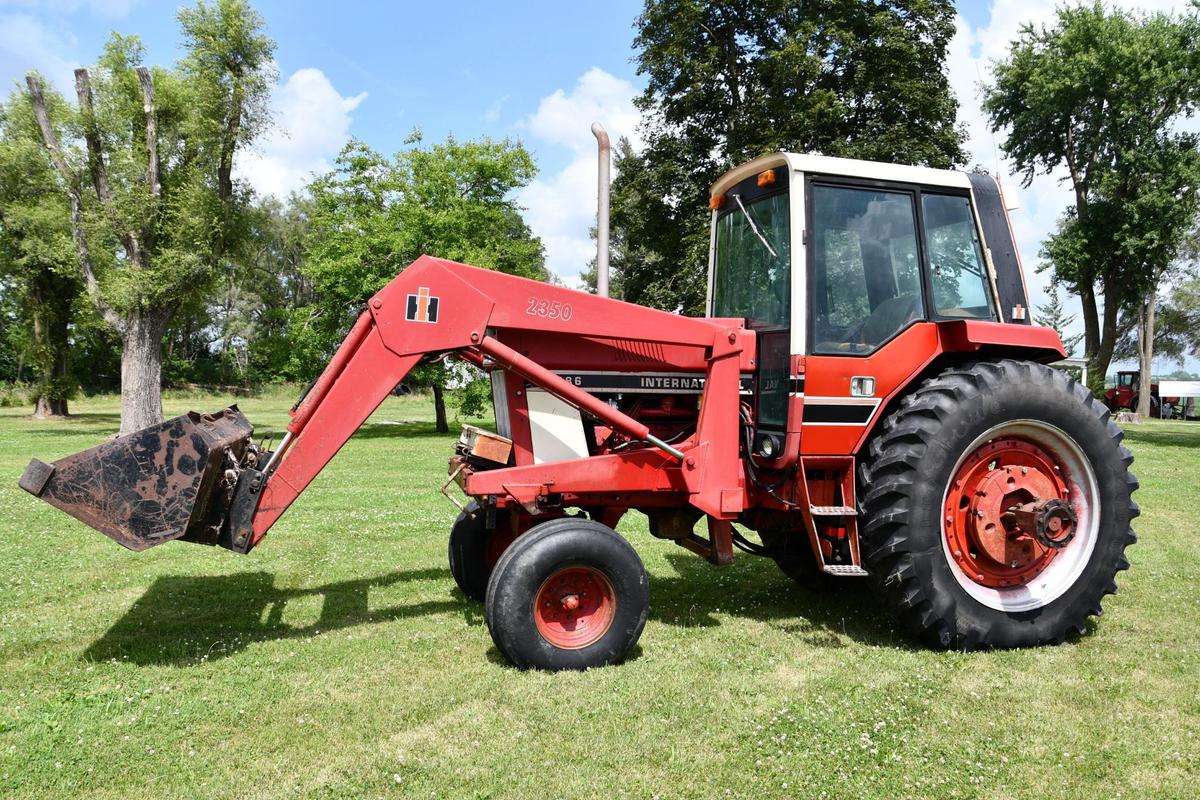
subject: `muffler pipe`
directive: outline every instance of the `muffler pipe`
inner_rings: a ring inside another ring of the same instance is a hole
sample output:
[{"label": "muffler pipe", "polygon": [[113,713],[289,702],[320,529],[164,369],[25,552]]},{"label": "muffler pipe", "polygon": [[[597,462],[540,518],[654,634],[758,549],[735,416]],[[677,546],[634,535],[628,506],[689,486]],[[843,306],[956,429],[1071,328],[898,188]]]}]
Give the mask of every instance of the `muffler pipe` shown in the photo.
[{"label": "muffler pipe", "polygon": [[609,137],[604,127],[598,122],[593,122],[590,128],[598,143],[598,186],[596,286],[598,296],[609,297],[609,254],[610,220],[611,150]]}]

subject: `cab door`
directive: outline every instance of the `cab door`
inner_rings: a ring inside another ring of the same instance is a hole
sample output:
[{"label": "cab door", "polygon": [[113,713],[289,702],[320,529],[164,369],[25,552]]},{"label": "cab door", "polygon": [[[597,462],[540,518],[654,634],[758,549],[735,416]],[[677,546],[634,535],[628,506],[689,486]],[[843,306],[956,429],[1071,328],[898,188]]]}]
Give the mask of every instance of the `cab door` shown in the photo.
[{"label": "cab door", "polygon": [[808,324],[802,447],[803,454],[844,454],[854,452],[885,399],[917,373],[939,348],[935,321],[955,319],[996,320],[994,286],[989,276],[969,190],[818,176],[810,176],[806,183],[807,228]]}]

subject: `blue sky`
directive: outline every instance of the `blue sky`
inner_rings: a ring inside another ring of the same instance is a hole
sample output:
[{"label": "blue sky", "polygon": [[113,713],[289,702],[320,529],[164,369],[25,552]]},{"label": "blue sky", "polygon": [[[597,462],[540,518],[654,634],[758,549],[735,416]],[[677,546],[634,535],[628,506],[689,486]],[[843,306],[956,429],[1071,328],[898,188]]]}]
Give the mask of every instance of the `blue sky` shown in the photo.
[{"label": "blue sky", "polygon": [[[637,114],[631,102],[643,85],[632,61],[633,24],[642,4],[637,0],[611,0],[605,3],[545,2],[290,2],[262,0],[256,4],[276,41],[280,81],[274,97],[276,128],[239,162],[239,173],[264,193],[282,194],[301,188],[313,171],[323,171],[351,135],[386,153],[396,151],[416,126],[434,141],[451,132],[460,137],[519,137],[534,153],[542,173],[519,197],[531,227],[545,242],[550,268],[571,283],[594,252],[587,234],[595,209],[595,154],[589,124],[597,118],[615,135],[637,136]],[[180,3],[157,0],[0,0],[0,81],[9,88],[33,66],[70,93],[72,68],[93,61],[111,30],[142,37],[150,62],[173,63],[180,45],[175,13]],[[959,4],[958,32],[950,47],[947,68],[967,131],[971,161],[1005,174],[1007,170],[979,109],[978,86],[1024,21],[1046,22],[1054,8],[1048,0],[973,0]],[[1013,216],[1035,304],[1044,298],[1045,277],[1035,273],[1040,245],[1071,197],[1058,176],[1042,176],[1022,190],[1009,180],[1021,206]],[[1187,0],[1127,0],[1122,4],[1147,10],[1183,11]]]},{"label": "blue sky", "polygon": [[[514,135],[522,132],[513,125],[536,109],[539,100],[571,85],[594,65],[622,80],[636,82],[632,53],[633,24],[641,3],[621,0],[597,4],[553,2],[496,3],[362,2],[285,2],[270,0],[256,3],[278,44],[277,61],[283,79],[304,68],[318,68],[343,96],[367,95],[353,114],[352,134],[383,150],[396,150],[415,125],[436,139],[452,132],[461,137]],[[180,43],[175,15],[180,3],[130,0],[58,0],[19,2],[0,1],[0,21],[12,34],[0,36],[0,76],[9,87],[33,62],[68,81],[70,68],[93,60],[112,30],[140,35],[151,62],[169,62],[178,57]],[[563,166],[561,153],[548,153],[542,160],[549,169]]]}]

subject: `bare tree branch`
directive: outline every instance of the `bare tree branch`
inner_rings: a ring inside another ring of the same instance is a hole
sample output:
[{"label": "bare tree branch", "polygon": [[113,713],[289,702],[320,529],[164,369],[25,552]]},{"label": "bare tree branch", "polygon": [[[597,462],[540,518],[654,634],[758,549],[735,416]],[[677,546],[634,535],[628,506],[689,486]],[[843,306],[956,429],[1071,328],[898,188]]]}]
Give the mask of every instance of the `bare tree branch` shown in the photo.
[{"label": "bare tree branch", "polygon": [[93,186],[103,208],[108,215],[126,251],[131,263],[140,265],[139,244],[134,233],[126,230],[122,224],[113,200],[104,159],[103,149],[95,119],[92,93],[89,74],[85,68],[79,68],[74,71],[76,82],[77,97],[84,122],[85,140]]},{"label": "bare tree branch", "polygon": [[25,77],[36,119],[45,145],[55,168],[68,187],[68,192],[72,193],[75,182],[73,174],[65,160],[49,117],[40,78],[32,72]]},{"label": "bare tree branch", "polygon": [[112,200],[98,127],[95,118],[89,74],[85,68],[79,68],[74,71],[76,89],[79,106],[83,119],[84,135],[88,156],[88,162],[95,191],[102,204],[109,209]]},{"label": "bare tree branch", "polygon": [[146,142],[148,161],[146,181],[152,195],[156,200],[160,197],[161,189],[159,174],[159,163],[157,143],[157,125],[152,76],[149,70],[145,66],[140,66],[136,69],[142,90],[146,123]]},{"label": "bare tree branch", "polygon": [[123,331],[124,321],[102,298],[84,231],[82,202],[78,189],[77,179],[67,163],[50,120],[40,79],[31,72],[26,79],[34,112],[44,144],[55,168],[64,182],[71,209],[71,231],[84,279],[87,294],[106,322],[119,332]]},{"label": "bare tree branch", "polygon": [[240,79],[234,77],[231,101],[221,143],[218,168],[218,200],[223,203],[232,196],[232,171],[234,155],[241,126],[244,101],[244,92]]}]

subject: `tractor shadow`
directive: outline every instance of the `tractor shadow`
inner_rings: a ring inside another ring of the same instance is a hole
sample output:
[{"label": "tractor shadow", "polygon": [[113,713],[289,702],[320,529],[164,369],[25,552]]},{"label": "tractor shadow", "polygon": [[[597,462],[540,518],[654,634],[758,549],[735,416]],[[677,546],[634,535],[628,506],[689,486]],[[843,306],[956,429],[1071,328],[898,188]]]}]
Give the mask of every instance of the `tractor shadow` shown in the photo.
[{"label": "tractor shadow", "polygon": [[449,424],[450,432],[446,433],[437,432],[434,421],[408,420],[400,420],[374,417],[368,419],[352,436],[356,439],[400,438],[441,438],[446,440],[448,446],[456,440],[463,424],[481,424],[480,420],[451,420]]},{"label": "tractor shadow", "polygon": [[[184,666],[227,657],[261,641],[306,638],[348,627],[447,613],[459,612],[469,626],[483,626],[482,608],[468,602],[457,589],[445,599],[370,608],[370,591],[401,583],[421,581],[450,581],[448,568],[398,570],[378,577],[337,582],[306,589],[278,588],[273,574],[261,571],[215,576],[167,576],[158,578],[121,618],[82,654],[87,661],[119,660],[140,665],[165,665]],[[320,603],[320,614],[310,624],[294,625],[283,620],[288,603]]]},{"label": "tractor shadow", "polygon": [[[257,642],[308,638],[346,628],[448,613],[460,614],[467,625],[480,630],[484,626],[483,607],[454,589],[438,599],[372,608],[371,591],[408,582],[434,581],[453,584],[447,568],[397,570],[383,575],[297,589],[279,588],[273,574],[262,571],[213,576],[160,576],[114,625],[82,653],[84,660],[97,662],[114,660],[141,665],[188,666],[229,657]],[[841,648],[849,641],[889,646],[914,647],[885,615],[861,579],[848,579],[833,590],[805,589],[782,574],[770,560],[745,556],[730,567],[715,569],[697,557],[680,552],[665,555],[674,574],[650,574],[651,604],[649,618],[662,624],[687,628],[719,627],[730,615],[766,623],[808,647]],[[303,603],[306,611],[321,607],[314,621],[291,625],[284,618],[289,603]],[[497,663],[508,664],[496,650],[487,657]],[[640,652],[638,647],[626,660],[635,660]]]},{"label": "tractor shadow", "polygon": [[22,431],[22,435],[43,436],[54,437],[88,435],[104,436],[115,434],[120,424],[120,417],[119,413],[97,412],[84,412],[80,413],[72,413],[65,417],[56,417],[38,421],[31,416],[20,418],[30,424]]},{"label": "tractor shadow", "polygon": [[832,579],[823,587],[802,586],[783,574],[770,559],[740,555],[733,566],[717,569],[692,555],[680,552],[666,554],[666,559],[675,572],[674,576],[652,575],[650,579],[651,597],[650,619],[672,626],[694,628],[714,627],[723,623],[717,615],[739,617],[763,622],[809,646],[838,648],[846,646],[848,640],[865,644],[915,649],[916,645],[896,626],[871,591],[865,578]]},{"label": "tractor shadow", "polygon": [[1200,448],[1200,424],[1193,422],[1172,422],[1173,430],[1165,430],[1161,428],[1146,429],[1136,425],[1123,426],[1125,444],[1131,443],[1165,447],[1175,447]]}]

